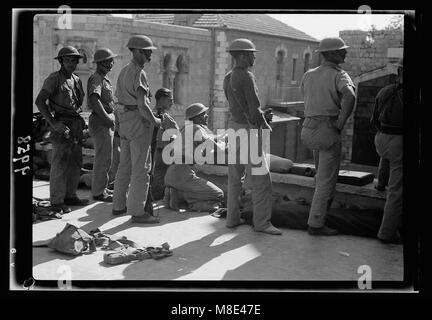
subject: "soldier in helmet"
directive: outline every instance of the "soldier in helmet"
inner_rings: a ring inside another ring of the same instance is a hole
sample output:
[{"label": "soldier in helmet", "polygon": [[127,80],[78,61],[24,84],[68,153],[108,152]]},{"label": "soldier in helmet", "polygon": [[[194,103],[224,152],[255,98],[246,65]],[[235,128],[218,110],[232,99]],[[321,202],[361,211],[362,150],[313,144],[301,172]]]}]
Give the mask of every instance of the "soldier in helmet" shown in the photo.
[{"label": "soldier in helmet", "polygon": [[151,215],[150,209],[145,209],[149,188],[151,164],[151,143],[153,128],[161,126],[161,120],[154,115],[150,107],[150,88],[144,68],[144,64],[150,62],[152,50],[156,49],[149,37],[142,35],[134,35],[129,40],[127,46],[132,53],[133,58],[121,71],[118,77],[116,89],[116,95],[118,102],[116,106],[119,124],[119,133],[121,141],[120,162],[118,167],[114,185],[113,204],[113,214],[116,215],[128,212],[132,216],[131,221],[135,223],[159,223],[158,219]]},{"label": "soldier in helmet", "polygon": [[375,137],[375,144],[377,152],[381,156],[381,161],[385,161],[389,163],[389,171],[388,188],[383,218],[377,237],[384,243],[401,243],[399,231],[401,225],[403,193],[403,132],[403,60],[401,59],[398,64],[398,80],[396,84],[391,84],[381,89],[378,93],[375,101],[375,105],[371,121],[378,131]]},{"label": "soldier in helmet", "polygon": [[174,119],[168,112],[173,104],[173,95],[170,89],[165,88],[161,88],[156,91],[155,95],[156,103],[155,108],[156,116],[162,120],[162,124],[158,131],[154,135],[155,139],[152,154],[154,154],[154,162],[152,187],[152,195],[154,200],[159,200],[163,198],[165,186],[164,179],[168,166],[168,165],[164,163],[162,156],[163,148],[170,142],[162,140],[163,135],[166,130],[173,129],[180,129],[177,123]]},{"label": "soldier in helmet", "polygon": [[94,142],[95,150],[95,154],[93,166],[93,173],[91,186],[93,199],[100,201],[112,202],[112,197],[107,190],[109,172],[112,161],[113,147],[114,113],[114,100],[111,82],[107,76],[114,64],[114,58],[118,56],[107,48],[101,48],[96,51],[94,55],[94,62],[97,66],[95,73],[88,78],[87,91],[88,105],[92,112],[89,118],[89,130]]},{"label": "soldier in helmet", "polygon": [[[191,211],[204,211],[213,212],[221,206],[224,199],[224,192],[217,186],[211,182],[196,175],[192,165],[196,163],[195,155],[198,147],[204,143],[211,144],[215,155],[219,152],[225,152],[225,144],[217,142],[215,136],[207,126],[208,120],[207,107],[200,103],[193,103],[185,109],[185,117],[188,121],[180,131],[182,138],[182,151],[184,163],[180,164],[171,164],[168,168],[165,175],[165,192],[164,201],[170,208],[175,209],[180,208],[182,199],[187,205],[187,209]],[[190,143],[186,141],[187,137],[186,131],[190,129],[193,139]],[[203,152],[203,157],[206,150],[206,148]]]},{"label": "soldier in helmet", "polygon": [[330,228],[325,225],[326,214],[331,205],[333,199],[340,166],[341,148],[341,132],[354,107],[355,99],[355,88],[350,76],[338,65],[344,62],[348,47],[340,37],[323,39],[316,50],[323,58],[320,66],[310,70],[304,74],[301,84],[301,90],[304,96],[305,118],[301,134],[301,141],[308,147],[313,150],[315,165],[317,170],[315,188],[308,219],[308,234],[313,235],[336,235],[338,231]]},{"label": "soldier in helmet", "polygon": [[67,213],[71,211],[70,205],[84,205],[88,204],[88,199],[78,199],[76,192],[80,179],[82,160],[82,142],[85,123],[79,113],[85,95],[81,81],[78,76],[73,73],[82,55],[73,46],[66,46],[58,51],[57,59],[61,66],[60,70],[52,73],[46,78],[35,102],[36,106],[47,121],[51,128],[52,158],[50,172],[50,200],[53,211]]},{"label": "soldier in helmet", "polygon": [[[240,129],[245,130],[249,133],[251,129],[257,128],[271,130],[260,107],[260,102],[258,96],[258,90],[253,73],[247,69],[254,65],[256,48],[254,44],[248,39],[236,39],[230,45],[228,50],[235,62],[234,68],[225,76],[224,83],[224,92],[229,104],[230,118],[228,127],[236,131]],[[227,217],[226,226],[232,228],[245,222],[241,218],[239,198],[241,192],[242,184],[241,180],[246,171],[252,188],[253,216],[253,223],[255,231],[279,236],[282,232],[271,224],[272,196],[272,184],[269,171],[260,175],[252,173],[252,163],[249,155],[248,164],[228,164],[228,188]],[[240,146],[236,143],[237,150]]]}]

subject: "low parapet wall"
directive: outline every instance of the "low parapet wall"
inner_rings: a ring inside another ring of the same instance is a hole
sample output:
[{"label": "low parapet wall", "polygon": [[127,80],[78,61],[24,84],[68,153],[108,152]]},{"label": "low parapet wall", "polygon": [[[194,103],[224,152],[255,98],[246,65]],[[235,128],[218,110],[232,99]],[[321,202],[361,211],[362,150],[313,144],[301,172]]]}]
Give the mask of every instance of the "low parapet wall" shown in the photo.
[{"label": "low parapet wall", "polygon": [[[337,183],[335,199],[332,205],[334,207],[340,207],[366,209],[383,209],[385,202],[385,192],[380,192],[374,189],[374,183],[363,186],[354,186],[345,184]],[[281,196],[285,196],[290,200],[302,200],[310,204],[313,196],[315,182],[313,177],[308,177],[286,173],[286,174],[271,172],[271,177],[273,185],[273,192]],[[226,193],[228,180],[228,167],[217,165],[194,165],[195,169],[198,175],[216,184]],[[247,187],[247,183],[244,185]]]}]

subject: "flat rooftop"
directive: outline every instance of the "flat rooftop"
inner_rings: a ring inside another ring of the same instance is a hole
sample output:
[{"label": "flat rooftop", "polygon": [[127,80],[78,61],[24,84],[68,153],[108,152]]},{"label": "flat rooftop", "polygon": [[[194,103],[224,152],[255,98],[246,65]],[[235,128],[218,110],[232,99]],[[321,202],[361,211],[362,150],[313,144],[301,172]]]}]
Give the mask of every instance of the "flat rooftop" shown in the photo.
[{"label": "flat rooftop", "polygon": [[[218,219],[205,212],[180,212],[164,208],[160,202],[155,203],[155,213],[161,218],[161,223],[152,225],[132,224],[128,215],[111,216],[112,204],[91,200],[89,205],[82,207],[72,207],[73,211],[58,220],[38,221],[33,224],[33,241],[45,240],[55,236],[68,222],[88,231],[97,228],[109,234],[123,236],[145,246],[158,246],[165,242],[169,243],[174,255],[158,260],[151,259],[113,266],[103,264],[103,251],[99,249],[95,253],[74,257],[61,254],[49,248],[33,248],[33,277],[37,280],[58,280],[62,269],[65,265],[70,267],[72,279],[79,280],[212,280],[271,281],[344,280],[357,281],[360,276],[357,269],[364,264],[370,266],[374,281],[403,281],[403,246],[382,243],[375,239],[344,235],[329,237],[313,237],[301,230],[283,229],[283,236],[273,236],[254,232],[250,226],[244,224],[233,230],[225,227],[225,219]],[[40,198],[49,198],[49,181],[33,180],[33,196]],[[78,189],[78,197],[90,198],[90,189]]]}]

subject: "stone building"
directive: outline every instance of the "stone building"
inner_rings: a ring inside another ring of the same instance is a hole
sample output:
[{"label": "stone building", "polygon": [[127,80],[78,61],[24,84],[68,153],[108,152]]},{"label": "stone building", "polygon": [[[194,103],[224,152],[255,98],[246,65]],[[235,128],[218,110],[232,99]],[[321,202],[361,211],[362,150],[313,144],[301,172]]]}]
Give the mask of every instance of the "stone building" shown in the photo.
[{"label": "stone building", "polygon": [[318,45],[318,41],[304,33],[264,14],[145,14],[135,15],[133,19],[116,17],[109,15],[89,15],[73,14],[71,29],[63,29],[58,26],[59,15],[55,14],[35,15],[34,27],[34,99],[41,88],[43,81],[50,73],[59,69],[58,61],[52,59],[63,45],[74,45],[85,57],[80,63],[76,71],[85,85],[89,76],[95,71],[95,66],[92,62],[94,51],[101,47],[108,47],[119,55],[109,76],[115,88],[117,77],[122,67],[130,61],[132,55],[126,47],[129,37],[134,34],[144,34],[151,37],[158,49],[154,51],[151,63],[145,67],[153,93],[162,86],[168,87],[173,90],[175,103],[172,112],[177,121],[182,125],[185,106],[195,102],[201,102],[209,106],[211,119],[210,126],[214,129],[225,127],[228,109],[222,86],[224,76],[232,66],[231,56],[226,52],[229,43],[236,38],[249,38],[256,44],[258,51],[255,70],[261,102],[265,106],[271,99],[290,100],[300,100],[298,89],[299,82],[304,72],[317,64],[316,55],[312,55]]}]

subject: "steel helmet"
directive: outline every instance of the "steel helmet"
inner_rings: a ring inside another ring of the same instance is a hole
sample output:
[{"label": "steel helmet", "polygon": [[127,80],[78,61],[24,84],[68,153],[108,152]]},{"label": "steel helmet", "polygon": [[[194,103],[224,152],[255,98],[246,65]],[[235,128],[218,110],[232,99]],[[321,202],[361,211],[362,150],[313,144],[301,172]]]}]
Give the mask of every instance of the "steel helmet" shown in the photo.
[{"label": "steel helmet", "polygon": [[331,37],[329,38],[324,38],[320,43],[318,49],[314,51],[317,52],[321,52],[334,51],[349,48],[345,43],[343,39],[339,37]]},{"label": "steel helmet", "polygon": [[133,35],[129,40],[127,44],[127,47],[131,49],[133,48],[142,49],[154,50],[157,49],[153,44],[152,40],[148,37],[143,35]]},{"label": "steel helmet", "polygon": [[115,54],[108,48],[99,48],[94,54],[94,58],[93,63],[94,63],[106,60],[117,57],[118,55],[119,54]]},{"label": "steel helmet", "polygon": [[248,51],[255,52],[257,51],[255,46],[251,40],[242,38],[243,39],[236,39],[233,41],[232,42],[227,50],[228,52],[237,51]]},{"label": "steel helmet", "polygon": [[185,117],[188,119],[190,119],[208,110],[209,108],[200,103],[193,103],[186,108],[185,113]]},{"label": "steel helmet", "polygon": [[57,57],[53,58],[56,59],[58,59],[65,56],[78,56],[79,58],[83,58],[83,57],[78,51],[75,47],[71,46],[65,46],[59,50]]}]

